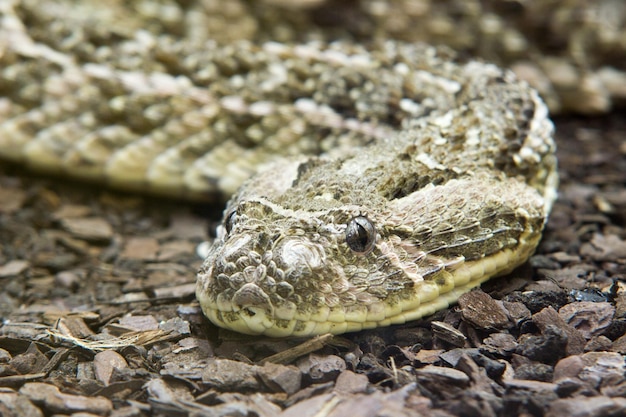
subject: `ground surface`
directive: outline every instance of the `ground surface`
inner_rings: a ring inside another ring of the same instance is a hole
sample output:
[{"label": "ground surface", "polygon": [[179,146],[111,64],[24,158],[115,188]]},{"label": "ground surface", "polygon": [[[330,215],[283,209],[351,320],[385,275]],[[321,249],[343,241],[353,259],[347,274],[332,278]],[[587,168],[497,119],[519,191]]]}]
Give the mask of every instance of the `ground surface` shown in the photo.
[{"label": "ground surface", "polygon": [[194,299],[195,273],[202,261],[195,255],[196,245],[204,240],[219,207],[191,207],[174,202],[119,194],[104,188],[33,176],[12,166],[0,165],[0,391],[0,415],[92,415],[325,416],[357,415],[492,416],[496,415],[565,416],[626,415],[626,292],[626,117],[622,111],[598,118],[563,118],[557,120],[561,181],[560,196],[537,254],[524,267],[463,297],[460,304],[427,319],[401,326],[309,341],[258,339],[217,330],[202,315]]}]

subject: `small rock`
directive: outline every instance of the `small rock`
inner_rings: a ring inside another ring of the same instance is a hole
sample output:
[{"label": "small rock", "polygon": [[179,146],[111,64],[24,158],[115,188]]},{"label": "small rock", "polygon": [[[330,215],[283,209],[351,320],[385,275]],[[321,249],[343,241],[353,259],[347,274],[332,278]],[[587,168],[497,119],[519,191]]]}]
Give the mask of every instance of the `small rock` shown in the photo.
[{"label": "small rock", "polygon": [[283,404],[285,408],[293,407],[293,405],[305,400],[322,395],[332,393],[335,383],[331,381],[326,383],[314,384],[302,389],[289,397]]},{"label": "small rock", "polygon": [[10,352],[2,348],[0,348],[0,364],[7,363],[11,360],[12,356],[11,356]]},{"label": "small rock", "polygon": [[609,338],[603,335],[599,335],[601,336],[596,336],[591,338],[584,348],[584,352],[601,351],[607,351],[611,350],[613,343]]},{"label": "small rock", "polygon": [[472,355],[471,350],[463,349],[454,368],[460,370],[468,376],[472,382],[472,390],[481,391],[487,391],[489,392],[494,389],[495,384],[489,375],[487,369],[476,362],[476,359],[471,356],[479,357],[480,354],[476,351],[473,352],[479,355]]},{"label": "small rock", "polygon": [[529,319],[532,315],[529,309],[521,302],[513,302],[503,301],[503,305],[510,319],[513,323],[518,324],[525,320]]},{"label": "small rock", "polygon": [[92,337],[94,333],[85,322],[81,316],[67,316],[61,317],[56,321],[57,330],[63,334],[71,336],[77,338],[85,338]]},{"label": "small rock", "polygon": [[119,319],[119,324],[124,327],[130,329],[134,331],[146,331],[155,330],[159,329],[159,323],[154,317],[149,315],[145,316],[140,316],[125,316]]},{"label": "small rock", "polygon": [[433,336],[437,339],[439,339],[452,345],[452,346],[461,347],[465,346],[467,338],[462,332],[455,328],[451,325],[447,323],[439,321],[432,321],[431,324],[433,332]]},{"label": "small rock", "polygon": [[55,284],[61,287],[70,289],[74,290],[78,288],[85,278],[85,274],[80,274],[74,271],[61,271],[55,275]]},{"label": "small rock", "polygon": [[368,378],[362,374],[357,374],[351,371],[347,370],[340,374],[336,381],[335,386],[335,391],[339,393],[350,394],[366,392],[369,382]]},{"label": "small rock", "polygon": [[565,292],[559,289],[555,291],[529,291],[519,294],[512,298],[521,302],[533,313],[537,313],[547,308],[551,308],[563,306],[569,302],[567,295]]},{"label": "small rock", "polygon": [[41,372],[46,365],[48,364],[49,360],[39,349],[35,343],[31,343],[25,352],[15,356],[8,362],[19,374],[31,374]]},{"label": "small rock", "polygon": [[533,415],[543,415],[547,409],[550,403],[558,399],[556,392],[558,387],[556,384],[544,382],[527,380],[512,379],[505,382],[506,390],[504,398],[504,410],[506,410],[506,415],[527,415],[529,409],[534,410]]},{"label": "small rock", "polygon": [[590,383],[595,387],[615,386],[621,383],[626,379],[625,375],[626,367],[625,360],[623,356],[617,353],[611,352],[589,352],[582,355],[581,358],[586,367],[579,373],[579,378]]},{"label": "small rock", "polygon": [[556,270],[560,268],[560,262],[566,262],[560,260],[558,256],[558,252],[549,256],[545,255],[535,255],[531,257],[529,261],[531,265],[534,269],[541,269]]},{"label": "small rock", "polygon": [[97,242],[109,242],[113,236],[113,230],[110,224],[103,219],[98,217],[93,218],[65,218],[61,220],[62,227],[74,236],[74,237],[88,241]]},{"label": "small rock", "polygon": [[262,386],[256,378],[257,370],[257,366],[248,364],[241,362],[225,359],[216,359],[208,363],[202,374],[202,381],[209,386],[217,389],[223,391],[259,390]]},{"label": "small rock", "polygon": [[572,398],[560,399],[551,402],[546,417],[585,417],[608,416],[614,416],[625,415],[626,411],[626,399],[622,398],[613,398],[601,396],[587,397],[580,396]]},{"label": "small rock", "polygon": [[331,393],[325,393],[327,394],[318,395],[301,401],[283,411],[278,417],[312,417],[320,415],[328,415],[329,412],[323,413],[324,409],[330,405],[336,405],[339,401],[335,394]]},{"label": "small rock", "polygon": [[605,302],[608,300],[607,295],[601,292],[600,290],[591,288],[584,288],[580,289],[573,289],[568,292],[573,301],[580,302],[591,302],[596,303],[601,302]]},{"label": "small rock", "polygon": [[9,214],[14,213],[21,209],[25,203],[27,199],[27,195],[25,191],[16,187],[17,188],[8,188],[0,187],[0,213]]},{"label": "small rock", "polygon": [[160,246],[157,239],[146,237],[136,237],[130,239],[127,241],[121,256],[124,258],[147,261],[153,261],[157,259],[160,248]]},{"label": "small rock", "polygon": [[194,252],[195,246],[191,243],[187,241],[175,241],[165,243],[159,247],[158,260],[162,262],[173,260],[175,260],[180,257],[186,257],[190,254]]},{"label": "small rock", "polygon": [[580,355],[575,355],[564,358],[558,361],[554,368],[554,374],[553,381],[559,381],[568,378],[576,378],[580,373],[583,369],[585,365]]},{"label": "small rock", "polygon": [[557,327],[566,333],[566,355],[570,355],[579,354],[583,352],[586,341],[582,334],[571,326],[567,324],[553,308],[549,306],[536,313],[532,316],[532,320],[543,333],[548,326],[555,326]]},{"label": "small rock", "polygon": [[612,234],[606,235],[595,233],[589,243],[584,243],[581,248],[581,254],[588,256],[597,261],[618,261],[626,258],[626,241],[621,239],[616,235]]},{"label": "small rock", "polygon": [[108,415],[114,406],[109,399],[99,396],[84,396],[61,393],[57,387],[49,384],[36,382],[31,382],[23,385],[19,392],[27,397],[33,402],[44,407],[47,413],[58,413],[69,414],[77,412],[86,412],[101,415]]},{"label": "small rock", "polygon": [[474,290],[459,297],[458,302],[461,309],[461,313],[464,319],[474,325],[478,328],[487,330],[500,329],[506,328],[509,324],[509,321],[506,312],[502,306],[490,296],[481,290]]},{"label": "small rock", "polygon": [[445,351],[440,349],[420,349],[415,355],[415,360],[422,364],[434,364],[440,360],[440,355]]},{"label": "small rock", "polygon": [[[557,262],[562,263],[575,263],[580,262],[580,258],[579,256],[574,254],[561,251],[553,253],[549,256],[557,261]],[[557,269],[559,268],[554,268]]]},{"label": "small rock", "polygon": [[303,358],[297,362],[297,366],[308,379],[313,383],[319,383],[333,381],[337,378],[340,373],[346,370],[346,365],[342,358],[335,355],[323,355],[311,354],[307,357]]},{"label": "small rock", "polygon": [[169,227],[173,233],[174,236],[185,241],[192,240],[202,240],[206,239],[206,230],[202,227],[198,227],[198,216],[188,212],[183,212],[181,213],[177,212],[172,214]]},{"label": "small rock", "polygon": [[490,378],[494,379],[498,379],[502,376],[506,369],[506,365],[501,361],[496,360],[490,358],[485,355],[478,349],[466,349],[466,355],[474,362],[483,369]]},{"label": "small rock", "polygon": [[588,340],[602,333],[611,323],[615,313],[615,309],[609,302],[592,302],[584,301],[571,303],[564,306],[559,309],[559,315],[563,320],[576,329],[582,334],[584,338]]},{"label": "small rock", "polygon": [[613,342],[610,350],[614,352],[617,352],[626,355],[626,334],[624,334]]},{"label": "small rock", "polygon": [[[282,417],[307,417],[322,416],[331,417],[356,416],[370,417],[381,416],[397,417],[418,415],[426,417],[435,416],[448,416],[447,413],[430,414],[429,410],[432,404],[428,399],[414,394],[417,389],[415,382],[400,389],[385,393],[376,391],[371,394],[342,395],[334,393],[328,393],[315,396],[305,399],[288,408],[277,416]],[[408,410],[409,403],[416,408]]]},{"label": "small rock", "polygon": [[453,385],[461,387],[465,387],[469,385],[470,379],[465,373],[455,369],[432,365],[428,365],[423,368],[417,369],[415,372],[420,382],[423,383],[430,382],[428,383],[436,382],[441,385],[442,388],[448,385]]},{"label": "small rock", "polygon": [[554,325],[548,325],[542,332],[542,334],[537,336],[528,336],[524,338],[520,338],[516,353],[524,356],[531,360],[546,363],[555,363],[566,354],[566,348],[568,341],[568,334],[560,328]]},{"label": "small rock", "polygon": [[13,277],[19,275],[25,271],[30,267],[30,262],[23,260],[14,260],[8,262],[0,267],[0,278],[6,278]]},{"label": "small rock", "polygon": [[103,383],[105,385],[109,385],[114,370],[120,370],[128,367],[126,360],[118,353],[112,350],[106,350],[95,355],[93,363],[96,379]]},{"label": "small rock", "polygon": [[174,332],[180,335],[187,335],[191,333],[190,323],[186,320],[184,320],[179,317],[174,317],[163,322],[159,323],[158,328],[165,332]]},{"label": "small rock", "polygon": [[616,318],[621,318],[626,317],[626,293],[619,293],[616,298],[615,303],[616,310],[615,315]]},{"label": "small rock", "polygon": [[546,382],[551,382],[553,379],[553,367],[549,365],[535,362],[530,362],[532,363],[524,364],[515,369],[515,379],[530,380]]},{"label": "small rock", "polygon": [[18,417],[22,416],[35,417],[43,417],[43,414],[40,409],[33,405],[31,401],[25,396],[9,389],[0,391],[0,414],[4,417]]},{"label": "small rock", "polygon": [[557,381],[557,393],[561,398],[570,397],[576,395],[597,396],[598,392],[592,388],[586,383],[577,378],[564,378]]},{"label": "small rock", "polygon": [[52,216],[55,220],[61,220],[69,218],[82,218],[90,216],[92,214],[92,210],[88,205],[73,204],[67,203],[69,204],[64,204],[56,210],[54,212]]},{"label": "small rock", "polygon": [[384,362],[388,362],[389,360],[393,360],[397,369],[404,366],[409,366],[413,364],[415,360],[415,356],[414,352],[409,349],[403,348],[397,345],[389,345],[385,351],[383,351],[380,357]]},{"label": "small rock", "polygon": [[508,357],[511,353],[515,352],[518,345],[516,338],[512,335],[508,333],[492,333],[491,335],[483,340],[484,345],[483,348],[484,349],[491,353],[496,354],[501,357]]},{"label": "small rock", "polygon": [[451,366],[456,368],[458,363],[462,356],[467,356],[466,349],[460,348],[444,351],[439,355],[442,360]]},{"label": "small rock", "polygon": [[271,363],[267,363],[263,366],[257,368],[258,375],[265,385],[273,392],[284,392],[290,395],[295,393],[300,390],[302,377],[300,370],[294,366],[288,366]]}]

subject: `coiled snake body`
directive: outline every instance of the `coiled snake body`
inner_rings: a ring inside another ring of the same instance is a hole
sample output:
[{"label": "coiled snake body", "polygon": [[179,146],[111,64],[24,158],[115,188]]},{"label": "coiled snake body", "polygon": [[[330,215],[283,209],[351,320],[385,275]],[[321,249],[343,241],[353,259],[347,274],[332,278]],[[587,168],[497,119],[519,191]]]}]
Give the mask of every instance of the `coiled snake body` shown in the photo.
[{"label": "coiled snake body", "polygon": [[[279,336],[345,332],[405,322],[444,308],[462,293],[525,262],[534,251],[556,195],[557,175],[552,123],[538,94],[510,72],[476,61],[460,62],[449,50],[391,40],[366,48],[350,42],[296,44],[233,42],[226,47],[211,43],[180,43],[137,31],[108,49],[85,52],[103,36],[81,25],[83,42],[70,43],[71,35],[57,42],[28,29],[24,22],[38,19],[36,8],[19,9],[18,2],[3,2],[3,43],[0,112],[0,155],[41,169],[104,181],[130,189],[147,189],[167,194],[191,197],[233,194],[217,238],[198,275],[197,297],[206,315],[215,324],[245,333]],[[155,64],[148,68],[134,68],[135,62]],[[74,15],[62,16],[71,29]],[[118,55],[138,58],[118,62]],[[258,174],[234,190],[256,170]]]}]

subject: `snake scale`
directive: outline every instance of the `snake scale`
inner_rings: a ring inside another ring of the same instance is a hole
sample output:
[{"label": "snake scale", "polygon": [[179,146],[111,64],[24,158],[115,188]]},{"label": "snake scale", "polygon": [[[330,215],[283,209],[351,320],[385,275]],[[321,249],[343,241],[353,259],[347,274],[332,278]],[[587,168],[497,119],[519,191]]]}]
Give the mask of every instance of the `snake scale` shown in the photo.
[{"label": "snake scale", "polygon": [[[197,297],[205,314],[215,324],[244,333],[277,336],[297,336],[354,331],[413,320],[448,306],[462,293],[525,262],[534,251],[556,195],[557,179],[553,128],[546,105],[536,91],[499,66],[463,58],[487,43],[510,65],[533,80],[552,109],[602,113],[623,95],[624,70],[612,64],[625,54],[624,8],[610,0],[586,7],[584,2],[555,2],[537,27],[520,17],[543,9],[542,2],[321,1],[156,1],[111,2],[104,7],[97,2],[2,0],[0,4],[0,157],[35,169],[109,184],[114,187],[192,199],[222,199],[231,195],[218,236],[198,274]],[[545,27],[553,51],[540,49],[532,32]],[[450,45],[463,54],[417,42],[423,38]],[[576,25],[562,23],[582,15]]]}]

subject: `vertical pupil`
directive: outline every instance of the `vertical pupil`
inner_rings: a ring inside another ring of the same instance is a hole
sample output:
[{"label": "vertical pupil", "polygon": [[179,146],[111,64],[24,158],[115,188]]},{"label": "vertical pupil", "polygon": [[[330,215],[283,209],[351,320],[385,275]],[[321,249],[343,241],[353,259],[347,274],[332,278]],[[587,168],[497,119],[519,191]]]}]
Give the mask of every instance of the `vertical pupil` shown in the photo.
[{"label": "vertical pupil", "polygon": [[357,223],[357,237],[359,244],[363,249],[361,250],[364,250],[368,243],[369,237],[368,239],[368,234],[365,228],[359,223]]},{"label": "vertical pupil", "polygon": [[229,233],[232,231],[233,225],[235,219],[236,213],[236,211],[232,211],[227,217],[225,223],[225,228],[227,233]]}]

